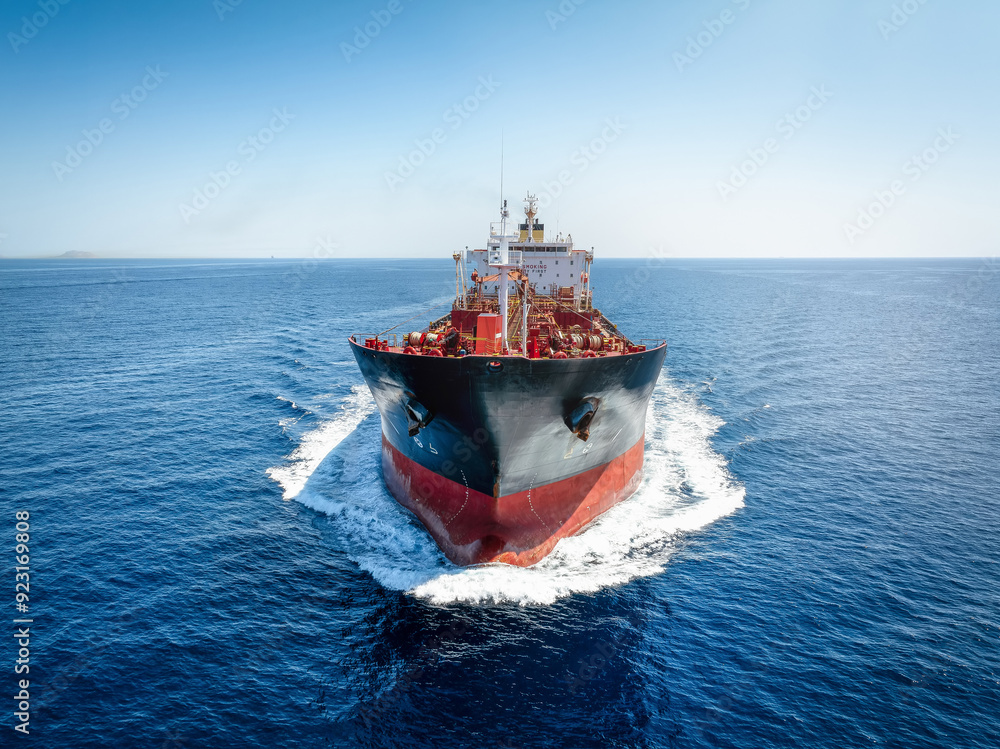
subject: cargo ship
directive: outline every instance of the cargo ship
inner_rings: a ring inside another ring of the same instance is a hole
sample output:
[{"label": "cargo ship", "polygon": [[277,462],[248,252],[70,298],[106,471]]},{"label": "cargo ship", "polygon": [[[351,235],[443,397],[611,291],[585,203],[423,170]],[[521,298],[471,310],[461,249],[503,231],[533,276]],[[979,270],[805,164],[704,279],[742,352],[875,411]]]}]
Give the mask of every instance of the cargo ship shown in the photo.
[{"label": "cargo ship", "polygon": [[549,554],[560,539],[576,534],[603,513],[632,494],[642,478],[646,408],[666,356],[666,341],[630,340],[592,304],[591,273],[594,251],[575,248],[571,235],[546,239],[544,225],[538,220],[537,199],[529,194],[525,200],[525,222],[513,225],[505,200],[484,248],[455,252],[456,288],[450,311],[420,331],[353,336],[348,341],[381,415],[383,480],[391,495],[421,521],[448,559],[459,565],[494,563],[530,566]]}]

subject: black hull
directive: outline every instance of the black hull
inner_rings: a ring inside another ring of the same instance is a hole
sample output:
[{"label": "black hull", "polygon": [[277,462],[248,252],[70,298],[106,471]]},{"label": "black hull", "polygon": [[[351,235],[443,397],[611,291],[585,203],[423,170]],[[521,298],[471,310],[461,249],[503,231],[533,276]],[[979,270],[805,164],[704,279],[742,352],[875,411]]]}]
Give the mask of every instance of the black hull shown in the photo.
[{"label": "black hull", "polygon": [[[421,356],[369,349],[351,341],[352,349],[381,414],[384,439],[403,456],[432,472],[477,493],[497,498],[529,491],[534,487],[560,482],[612,462],[643,439],[648,402],[665,358],[666,346],[622,356],[562,359],[496,358],[472,355],[460,358]],[[573,416],[585,401],[596,405],[586,442],[572,431]],[[500,369],[491,368],[491,362],[500,362]]]}]

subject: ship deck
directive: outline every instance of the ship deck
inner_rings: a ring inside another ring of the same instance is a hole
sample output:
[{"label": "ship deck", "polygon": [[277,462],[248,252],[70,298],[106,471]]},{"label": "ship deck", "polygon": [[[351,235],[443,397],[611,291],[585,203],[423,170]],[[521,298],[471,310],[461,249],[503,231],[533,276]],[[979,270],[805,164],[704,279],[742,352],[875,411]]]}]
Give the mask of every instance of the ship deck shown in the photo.
[{"label": "ship deck", "polygon": [[408,333],[385,332],[353,338],[370,349],[417,356],[458,357],[472,355],[542,359],[610,357],[642,352],[666,344],[663,339],[644,339],[634,342],[625,336],[600,311],[590,307],[587,300],[564,300],[555,295],[539,295],[529,292],[526,315],[522,296],[512,300],[507,319],[507,347],[502,346],[500,303],[496,296],[471,294],[455,303],[450,312],[430,322],[425,329]]}]

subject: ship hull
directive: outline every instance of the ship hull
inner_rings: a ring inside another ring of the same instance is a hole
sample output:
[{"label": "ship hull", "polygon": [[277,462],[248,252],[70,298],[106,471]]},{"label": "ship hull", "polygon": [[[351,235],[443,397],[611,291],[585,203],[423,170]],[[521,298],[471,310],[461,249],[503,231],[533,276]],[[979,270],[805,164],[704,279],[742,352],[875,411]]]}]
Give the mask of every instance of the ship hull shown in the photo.
[{"label": "ship hull", "polygon": [[[546,556],[560,539],[578,532],[595,518],[633,493],[641,477],[646,408],[665,356],[665,347],[619,356],[567,359],[468,356],[460,358],[418,356],[370,349],[350,342],[380,412],[382,422],[383,478],[392,496],[420,519],[448,558],[459,565],[498,562],[527,566]],[[581,408],[592,411],[585,428],[579,429]]]}]

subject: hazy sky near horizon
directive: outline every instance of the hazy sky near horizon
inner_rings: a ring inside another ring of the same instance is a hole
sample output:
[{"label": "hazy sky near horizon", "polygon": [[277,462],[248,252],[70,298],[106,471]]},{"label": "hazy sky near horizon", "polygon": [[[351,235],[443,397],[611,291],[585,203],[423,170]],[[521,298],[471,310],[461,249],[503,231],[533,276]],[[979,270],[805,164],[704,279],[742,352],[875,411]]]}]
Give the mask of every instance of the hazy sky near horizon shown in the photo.
[{"label": "hazy sky near horizon", "polygon": [[543,222],[607,257],[995,256],[1000,235],[997,177],[1000,166],[1000,5],[993,0],[741,0],[507,2],[196,0],[152,1],[8,0],[0,10],[0,171],[0,257],[25,257],[81,251],[107,256],[253,256],[390,257],[445,256],[464,246],[481,247],[499,206],[501,131],[505,150],[504,194],[519,219],[526,191],[540,195]]}]

